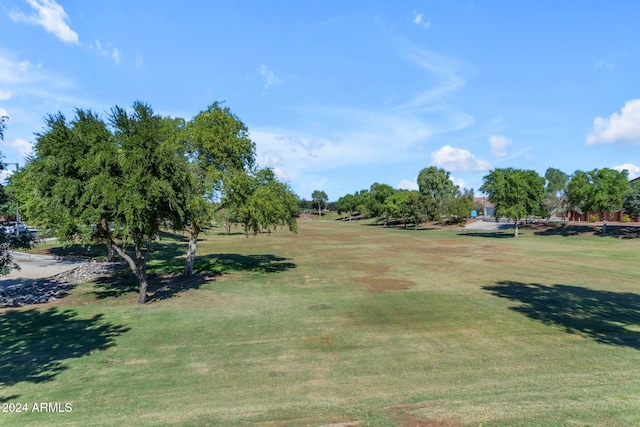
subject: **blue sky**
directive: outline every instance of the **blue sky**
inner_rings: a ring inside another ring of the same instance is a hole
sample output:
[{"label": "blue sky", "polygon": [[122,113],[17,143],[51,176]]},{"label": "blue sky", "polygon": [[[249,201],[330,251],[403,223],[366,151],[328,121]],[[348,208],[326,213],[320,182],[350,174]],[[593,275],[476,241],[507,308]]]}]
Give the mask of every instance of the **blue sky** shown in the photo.
[{"label": "blue sky", "polygon": [[215,101],[223,101],[249,128],[262,166],[269,166],[304,199],[316,189],[324,190],[332,201],[377,182],[413,189],[418,171],[432,165],[449,169],[456,184],[477,189],[488,171],[496,167],[532,168],[542,174],[550,166],[569,172],[605,167],[628,168],[631,177],[640,176],[640,42],[640,2],[564,1],[306,1],[204,1],[162,2],[142,0],[95,2],[54,0],[0,0],[0,114],[11,116],[0,149],[7,162],[23,162],[46,115],[61,111],[70,119],[75,108],[89,108],[106,115],[113,105],[129,106],[138,99],[151,105],[157,113],[189,119]]}]

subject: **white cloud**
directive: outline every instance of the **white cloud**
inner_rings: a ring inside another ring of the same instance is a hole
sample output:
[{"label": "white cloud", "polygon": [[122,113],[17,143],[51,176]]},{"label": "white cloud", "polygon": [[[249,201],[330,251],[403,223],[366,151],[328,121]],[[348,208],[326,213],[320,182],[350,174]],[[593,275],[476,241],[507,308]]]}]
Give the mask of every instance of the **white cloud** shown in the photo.
[{"label": "white cloud", "polygon": [[477,159],[472,153],[465,149],[460,149],[447,145],[442,147],[437,151],[431,153],[432,162],[437,166],[441,167],[451,172],[463,172],[468,173],[473,172],[488,171],[491,167],[489,162],[485,160]]},{"label": "white cloud", "polygon": [[291,179],[290,178],[282,169],[275,167],[273,168],[272,168],[274,173],[278,180],[285,182],[287,182]]},{"label": "white cloud", "polygon": [[8,145],[13,148],[18,152],[21,157],[25,157],[32,152],[33,147],[31,143],[21,138],[17,138],[10,142]]},{"label": "white cloud", "polygon": [[404,190],[415,190],[415,191],[419,190],[419,187],[417,183],[417,177],[414,177],[413,181],[408,180],[404,179],[398,184],[398,188]]},{"label": "white cloud", "polygon": [[263,64],[260,67],[260,74],[265,78],[264,91],[268,90],[271,86],[276,86],[282,83],[282,80],[275,76],[274,71],[269,67]]},{"label": "white cloud", "polygon": [[10,99],[13,95],[11,91],[5,90],[0,89],[0,100],[6,100]]},{"label": "white cloud", "polygon": [[35,10],[36,14],[28,15],[18,11],[14,11],[10,12],[10,18],[15,22],[25,22],[43,27],[46,31],[51,33],[61,40],[67,43],[78,44],[78,34],[72,30],[67,23],[68,17],[63,8],[53,0],[24,0]]},{"label": "white cloud", "polygon": [[319,122],[333,123],[333,127],[326,129],[316,129],[307,132],[284,129],[263,128],[250,126],[251,139],[256,142],[259,164],[270,167],[277,167],[294,179],[305,174],[343,167],[369,164],[374,165],[394,164],[415,159],[417,147],[423,140],[434,135],[436,129],[424,120],[409,113],[391,112],[381,112],[342,108],[307,108],[299,107],[298,112],[315,115]]},{"label": "white cloud", "polygon": [[421,13],[416,13],[414,12],[415,17],[414,18],[413,23],[419,26],[424,29],[429,29],[431,25],[431,21],[425,21],[424,19],[424,15]]},{"label": "white cloud", "polygon": [[116,64],[119,64],[120,60],[120,53],[118,49],[114,47],[109,43],[104,47],[98,39],[96,39],[95,44],[91,44],[87,46],[89,49],[94,51],[105,58],[109,58],[113,59]]},{"label": "white cloud", "polygon": [[13,170],[6,169],[2,169],[4,170],[0,171],[0,182],[6,182],[7,178],[11,176],[14,172]]},{"label": "white cloud", "polygon": [[586,138],[587,145],[592,145],[625,141],[636,144],[640,144],[640,99],[634,99],[626,103],[622,108],[620,113],[614,112],[609,119],[601,117],[594,118],[593,130]]},{"label": "white cloud", "polygon": [[512,141],[507,138],[503,136],[495,135],[491,135],[489,139],[491,146],[492,154],[497,157],[505,157],[507,154],[507,148],[511,145]]},{"label": "white cloud", "polygon": [[637,166],[633,164],[624,164],[620,166],[615,166],[613,169],[620,171],[627,170],[629,173],[629,179],[634,179],[638,177],[640,177],[640,166]]},{"label": "white cloud", "polygon": [[138,53],[137,55],[136,53],[135,64],[137,68],[141,68],[143,64],[143,60],[140,54]]},{"label": "white cloud", "polygon": [[2,108],[0,108],[0,116],[3,116],[10,117],[8,111]]},{"label": "white cloud", "polygon": [[466,186],[465,182],[461,178],[457,178],[452,175],[450,175],[449,179],[455,184],[453,185],[457,185],[460,189],[461,190],[465,188],[466,188]]}]

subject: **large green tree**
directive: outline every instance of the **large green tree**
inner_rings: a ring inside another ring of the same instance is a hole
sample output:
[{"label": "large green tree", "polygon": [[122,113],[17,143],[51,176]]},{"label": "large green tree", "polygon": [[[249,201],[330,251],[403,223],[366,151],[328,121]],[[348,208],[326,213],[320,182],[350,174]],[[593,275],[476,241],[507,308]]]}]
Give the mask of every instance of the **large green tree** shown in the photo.
[{"label": "large green tree", "polygon": [[365,201],[367,210],[370,216],[377,218],[381,216],[385,218],[385,226],[388,220],[388,215],[385,209],[385,205],[384,204],[387,198],[391,196],[395,191],[392,186],[385,184],[381,184],[376,182],[370,186],[369,192],[367,194],[368,196]]},{"label": "large green tree", "polygon": [[623,209],[632,219],[637,220],[640,216],[640,186],[636,186],[628,193],[627,193],[623,200]]},{"label": "large green tree", "polygon": [[[45,130],[37,135],[33,155],[12,183],[26,213],[32,221],[43,227],[52,229],[62,240],[70,240],[80,237],[84,241],[107,243],[121,257],[126,261],[139,282],[139,303],[145,302],[147,289],[146,265],[151,254],[152,245],[163,225],[169,223],[181,228],[183,222],[185,201],[181,195],[190,184],[184,147],[177,138],[179,121],[158,116],[147,104],[136,102],[130,110],[115,106],[109,117],[110,129],[97,115],[89,111],[77,110],[74,119],[68,124],[61,113],[45,117]],[[133,258],[124,248],[132,245],[135,254]]]},{"label": "large green tree", "polygon": [[[13,235],[9,236],[0,230],[0,274],[4,275],[7,274],[14,269],[20,270],[20,266],[14,261],[11,251],[21,249],[27,249],[31,247],[33,240],[29,235]],[[4,132],[6,128],[7,116],[0,116],[0,141],[4,139]],[[4,204],[7,202],[8,198],[4,187],[0,186],[0,204]],[[5,164],[0,161],[0,171],[5,169]],[[2,158],[1,153],[0,158]]]},{"label": "large green tree", "polygon": [[628,170],[619,171],[607,168],[593,170],[588,172],[576,171],[567,185],[568,200],[571,208],[576,209],[582,212],[596,212],[601,215],[621,209],[625,195],[630,192],[630,185],[628,179]]},{"label": "large green tree", "polygon": [[459,188],[450,180],[450,172],[434,166],[429,167],[421,170],[418,175],[417,180],[420,193],[424,195],[435,202],[439,215],[445,215],[449,201],[459,195]]},{"label": "large green tree", "polygon": [[350,222],[355,211],[357,211],[359,205],[361,201],[361,199],[358,195],[354,194],[346,194],[338,199],[336,205],[336,209],[339,214],[346,214],[344,218],[348,218]]},{"label": "large green tree", "polygon": [[326,192],[319,190],[314,190],[312,194],[312,200],[314,204],[314,205],[318,207],[318,213],[320,217],[322,213],[322,209],[326,204],[328,200],[328,196],[327,196]]},{"label": "large green tree", "polygon": [[[188,124],[184,135],[190,159],[191,181],[190,189],[186,195],[187,201],[187,230],[190,235],[183,276],[188,277],[193,273],[198,237],[201,231],[209,226],[219,206],[212,203],[223,190],[225,182],[225,178],[236,172],[249,171],[255,164],[255,144],[250,140],[247,126],[228,108],[216,102],[196,115]],[[230,207],[226,213],[234,211]]]},{"label": "large green tree", "polygon": [[239,170],[232,173],[228,176],[223,192],[222,205],[224,210],[231,211],[235,222],[242,224],[246,235],[252,234],[256,235],[261,232],[270,232],[279,227],[286,227],[295,234],[298,230],[296,220],[298,209],[298,198],[291,190],[287,184],[278,181],[273,171],[269,167],[250,173]]},{"label": "large green tree", "polygon": [[418,229],[419,224],[433,216],[436,209],[436,202],[433,200],[415,191],[409,191],[399,205],[400,216],[405,220],[405,227],[407,222],[412,222],[414,225],[414,230]]},{"label": "large green tree", "polygon": [[154,113],[150,106],[136,101],[130,111],[114,106],[110,117],[118,150],[121,175],[117,180],[119,188],[114,197],[103,193],[98,196],[115,201],[113,216],[117,235],[123,242],[132,244],[135,254],[135,259],[127,254],[112,237],[112,244],[118,255],[125,259],[138,279],[140,287],[138,302],[143,304],[146,299],[147,282],[146,265],[152,253],[152,245],[159,235],[161,227],[168,222],[178,229],[182,228],[185,212],[184,188],[189,188],[190,178],[183,146],[176,137],[176,120],[165,119]]},{"label": "large green tree", "polygon": [[570,176],[556,168],[551,167],[546,170],[545,175],[546,184],[545,187],[545,194],[541,202],[548,221],[552,216],[562,212],[563,218],[564,218],[568,206],[566,189]]},{"label": "large green tree", "polygon": [[483,178],[483,184],[480,189],[495,206],[495,216],[514,219],[515,227],[514,237],[518,237],[518,225],[520,220],[539,211],[541,201],[544,195],[544,180],[536,171],[508,168],[496,168]]}]

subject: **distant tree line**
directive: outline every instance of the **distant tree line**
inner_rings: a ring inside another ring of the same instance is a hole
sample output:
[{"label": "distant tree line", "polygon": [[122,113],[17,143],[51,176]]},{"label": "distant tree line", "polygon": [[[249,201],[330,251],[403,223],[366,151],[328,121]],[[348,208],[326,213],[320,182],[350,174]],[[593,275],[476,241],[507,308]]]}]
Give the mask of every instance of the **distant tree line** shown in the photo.
[{"label": "distant tree line", "polygon": [[431,166],[422,170],[417,177],[418,190],[397,190],[387,184],[374,183],[367,189],[343,196],[338,199],[335,206],[338,213],[344,214],[344,220],[350,220],[355,216],[366,218],[374,218],[383,222],[385,226],[397,223],[401,224],[405,227],[411,223],[416,230],[420,223],[428,220],[443,222],[459,222],[471,214],[472,209],[481,209],[479,205],[474,205],[473,190],[461,189],[451,181],[449,172],[441,168]]},{"label": "distant tree line", "polygon": [[[518,236],[518,224],[522,220],[536,215],[548,219],[554,216],[561,216],[564,220],[569,212],[593,212],[601,219],[606,219],[608,213],[623,209],[630,219],[640,218],[640,186],[631,187],[628,178],[628,172],[605,168],[586,172],[576,171],[572,176],[554,168],[548,168],[543,178],[536,171],[510,168],[495,168],[483,177],[483,184],[480,189],[495,207],[494,216],[510,218],[515,222],[515,236]],[[420,171],[417,180],[419,190],[396,190],[386,184],[374,183],[370,188],[340,197],[336,203],[336,209],[348,221],[354,217],[375,218],[387,225],[391,223],[412,224],[416,228],[423,221],[460,222],[468,218],[474,209],[481,214],[483,207],[474,201],[474,190],[461,189],[451,181],[449,171],[432,166]]]},{"label": "distant tree line", "polygon": [[223,218],[227,224],[240,224],[247,235],[270,231],[283,226],[296,233],[297,197],[286,184],[279,182],[271,169],[259,169],[255,163],[255,144],[248,138],[248,128],[227,108],[216,102],[190,120],[159,116],[146,104],[136,101],[130,109],[114,106],[106,120],[90,110],[77,109],[72,120],[68,121],[62,113],[46,116],[44,130],[36,135],[33,155],[27,159],[25,167],[11,177],[8,187],[10,193],[19,203],[24,218],[40,228],[49,230],[63,242],[106,245],[111,260],[117,255],[126,261],[139,282],[139,303],[145,302],[147,286],[146,267],[161,229],[185,230],[190,234],[183,276],[190,276],[193,272],[199,234]]},{"label": "distant tree line", "polygon": [[569,212],[592,213],[600,220],[607,220],[609,213],[624,209],[629,218],[637,219],[640,214],[640,203],[634,202],[640,199],[640,188],[631,186],[628,177],[628,170],[619,171],[608,168],[596,169],[586,172],[578,170],[571,176],[555,168],[548,168],[543,179],[535,171],[509,168],[493,169],[485,178],[481,190],[487,194],[491,202],[495,204],[495,216],[512,218],[515,223],[515,236],[518,236],[518,223],[521,219],[531,216],[541,216],[549,219],[553,216],[561,215],[564,220]]}]

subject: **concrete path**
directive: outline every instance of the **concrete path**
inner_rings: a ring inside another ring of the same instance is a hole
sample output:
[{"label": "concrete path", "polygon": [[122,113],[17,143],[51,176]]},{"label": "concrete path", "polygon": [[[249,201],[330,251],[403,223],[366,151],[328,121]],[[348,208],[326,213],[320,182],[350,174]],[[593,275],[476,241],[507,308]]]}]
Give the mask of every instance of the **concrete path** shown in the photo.
[{"label": "concrete path", "polygon": [[44,255],[36,255],[17,252],[12,252],[13,257],[15,262],[20,266],[21,270],[12,270],[7,276],[0,276],[0,289],[19,286],[36,280],[50,277],[77,267],[87,262],[86,260],[69,258],[62,258]]}]

